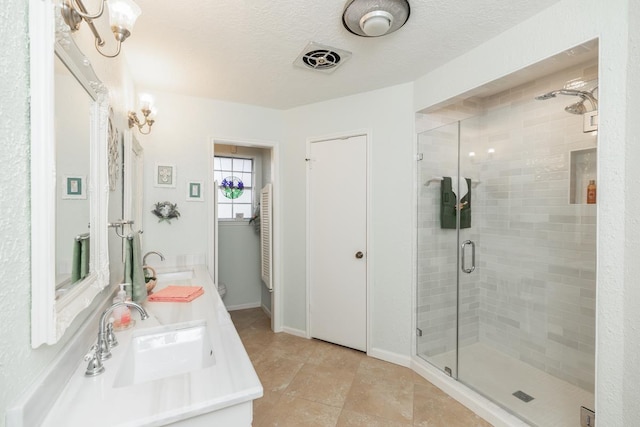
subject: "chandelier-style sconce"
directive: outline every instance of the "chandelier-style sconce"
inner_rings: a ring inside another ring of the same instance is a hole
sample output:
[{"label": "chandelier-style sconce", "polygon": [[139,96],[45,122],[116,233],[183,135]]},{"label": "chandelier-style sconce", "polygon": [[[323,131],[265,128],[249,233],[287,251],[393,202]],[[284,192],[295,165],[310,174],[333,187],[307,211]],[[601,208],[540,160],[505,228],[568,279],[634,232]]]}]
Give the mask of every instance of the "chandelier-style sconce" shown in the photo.
[{"label": "chandelier-style sconce", "polygon": [[[128,112],[128,118],[129,128],[136,126],[141,134],[149,134],[151,130],[151,127],[155,121],[157,110],[153,105],[153,96],[146,94],[142,94],[139,96],[140,108],[143,116],[143,120],[140,120],[135,112]],[[147,125],[146,132],[143,129]]]},{"label": "chandelier-style sconce", "polygon": [[[72,32],[79,30],[81,23],[85,21],[93,34],[95,39],[95,46],[98,52],[102,55],[109,58],[115,57],[120,53],[121,45],[131,34],[131,31],[137,19],[141,13],[140,7],[131,0],[106,0],[102,0],[100,10],[94,14],[89,13],[81,0],[64,0],[62,3],[61,13],[65,22],[70,28]],[[113,54],[108,54],[102,51],[105,42],[100,35],[92,21],[103,16],[106,2],[108,1],[109,17],[111,29],[117,42],[117,51]]]}]

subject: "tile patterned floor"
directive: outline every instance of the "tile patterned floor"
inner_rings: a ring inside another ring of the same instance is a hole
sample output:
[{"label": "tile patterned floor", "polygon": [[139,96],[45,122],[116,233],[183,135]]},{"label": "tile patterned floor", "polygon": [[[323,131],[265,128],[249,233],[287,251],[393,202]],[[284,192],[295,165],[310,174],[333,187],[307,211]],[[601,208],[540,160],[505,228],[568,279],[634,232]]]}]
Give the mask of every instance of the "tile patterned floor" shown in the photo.
[{"label": "tile patterned floor", "polygon": [[[518,414],[532,424],[542,426],[579,426],[579,407],[594,408],[594,394],[564,381],[482,343],[475,343],[461,348],[459,356],[459,377],[462,382],[478,390],[482,390],[484,394],[503,406]],[[448,361],[455,360],[455,352],[449,352],[428,358],[437,366],[444,366]],[[511,394],[520,389],[535,398],[529,402],[523,402]]]},{"label": "tile patterned floor", "polygon": [[309,340],[282,333],[274,334],[270,329],[270,322],[261,308],[230,312],[232,319],[252,361],[264,388],[264,397],[254,401],[254,427],[280,426],[291,427],[324,426],[354,427],[358,426],[375,427],[417,426],[428,427],[491,427],[488,423],[409,369],[368,357],[364,353],[316,340]]}]

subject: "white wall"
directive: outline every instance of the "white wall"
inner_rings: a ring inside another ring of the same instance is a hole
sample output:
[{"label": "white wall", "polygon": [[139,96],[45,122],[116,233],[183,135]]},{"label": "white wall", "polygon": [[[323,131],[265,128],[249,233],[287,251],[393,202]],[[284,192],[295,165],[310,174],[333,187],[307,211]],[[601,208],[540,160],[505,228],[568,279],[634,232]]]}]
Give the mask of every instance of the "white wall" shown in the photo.
[{"label": "white wall", "polygon": [[[159,112],[150,135],[140,136],[139,140],[145,151],[145,176],[143,210],[144,237],[143,252],[154,250],[162,252],[167,258],[164,266],[183,262],[185,256],[191,255],[204,258],[207,251],[208,225],[208,192],[211,184],[207,182],[208,177],[209,159],[212,154],[213,139],[240,141],[281,141],[283,125],[282,112],[276,110],[173,94],[150,91],[154,96]],[[174,164],[177,170],[177,184],[175,188],[154,188],[155,164],[163,162]],[[160,223],[151,212],[155,203],[164,201],[176,202],[181,215],[179,219]],[[205,202],[186,202],[187,191],[186,185],[190,179],[204,182]],[[158,260],[152,265],[163,266]]]},{"label": "white wall", "polygon": [[284,324],[291,328],[306,331],[306,262],[305,258],[306,214],[306,144],[308,138],[367,130],[371,131],[370,152],[370,235],[368,261],[370,266],[371,330],[371,347],[376,350],[406,357],[410,355],[411,337],[411,291],[412,275],[411,246],[413,229],[412,218],[412,188],[413,113],[411,109],[412,84],[406,84],[297,108],[286,111],[287,135],[282,157],[281,191],[283,196],[282,224],[287,224],[283,231],[283,257],[286,263],[283,267],[284,293]]},{"label": "white wall", "polygon": [[634,239],[640,231],[637,215],[640,204],[637,195],[637,184],[640,180],[640,168],[636,167],[640,153],[637,118],[640,113],[640,98],[626,95],[638,92],[638,69],[640,65],[638,50],[640,7],[637,2],[618,0],[609,2],[565,0],[416,81],[414,105],[416,110],[431,106],[593,38],[600,37],[600,125],[598,147],[598,267],[597,271],[596,408],[599,424],[610,426],[635,425],[640,414],[636,399],[640,392],[640,333],[637,327],[640,322],[640,293],[636,279],[640,275],[639,252]]},{"label": "white wall", "polygon": [[261,306],[261,288],[263,287],[261,279],[260,240],[259,235],[255,231],[253,225],[248,225],[246,221],[240,222],[220,222],[218,227],[219,233],[219,269],[218,276],[219,282],[225,284],[227,291],[223,301],[225,305],[229,310]]},{"label": "white wall", "polygon": [[[3,183],[0,198],[8,213],[0,218],[0,227],[2,239],[0,246],[0,269],[4,282],[0,289],[0,385],[0,427],[5,425],[5,411],[39,376],[65,346],[87,317],[89,310],[79,315],[57,345],[44,345],[35,350],[31,348],[30,337],[31,285],[30,278],[31,264],[30,253],[31,245],[29,190],[30,186],[29,57],[28,1],[0,0],[0,38],[2,57],[0,64],[0,142],[3,148],[0,152],[0,182]],[[107,60],[98,56],[93,49],[93,41],[85,26],[77,37],[82,47],[91,61],[97,74],[112,90],[112,100],[116,113],[121,115],[132,97],[133,86],[122,58]],[[104,292],[98,299],[107,297]],[[85,36],[92,40],[82,40]]]},{"label": "white wall", "polygon": [[11,207],[11,214],[0,216],[0,227],[2,238],[0,249],[0,269],[3,273],[3,284],[0,288],[0,322],[2,333],[0,344],[0,370],[2,377],[0,392],[0,425],[4,425],[4,412],[7,405],[28,385],[56,354],[58,348],[48,347],[32,352],[30,344],[30,258],[29,157],[30,138],[29,123],[29,65],[27,31],[27,3],[3,0],[0,4],[0,39],[3,55],[10,56],[11,60],[2,60],[0,66],[0,97],[2,104],[0,118],[0,141],[3,148],[0,152],[0,178],[1,182],[12,184],[2,186],[1,197],[3,205]]}]

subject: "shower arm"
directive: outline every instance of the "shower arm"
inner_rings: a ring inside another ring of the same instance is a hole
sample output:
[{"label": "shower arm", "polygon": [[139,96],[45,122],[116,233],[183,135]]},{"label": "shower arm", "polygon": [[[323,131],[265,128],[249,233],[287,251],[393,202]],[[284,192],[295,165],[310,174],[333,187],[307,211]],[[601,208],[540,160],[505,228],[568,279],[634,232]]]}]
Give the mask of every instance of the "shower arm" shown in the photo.
[{"label": "shower arm", "polygon": [[590,92],[571,89],[561,89],[550,92],[536,97],[537,100],[546,100],[552,98],[554,98],[558,95],[576,96],[589,101],[593,110],[597,110],[598,106],[598,100],[593,96],[592,92],[596,90],[597,86]]},{"label": "shower arm", "polygon": [[[575,90],[571,89],[562,89],[555,92],[557,94],[567,95],[572,96],[577,96],[584,100],[588,100],[590,103],[593,110],[598,110],[598,105],[597,99],[593,96],[591,92]],[[594,91],[597,87],[593,89]]]}]

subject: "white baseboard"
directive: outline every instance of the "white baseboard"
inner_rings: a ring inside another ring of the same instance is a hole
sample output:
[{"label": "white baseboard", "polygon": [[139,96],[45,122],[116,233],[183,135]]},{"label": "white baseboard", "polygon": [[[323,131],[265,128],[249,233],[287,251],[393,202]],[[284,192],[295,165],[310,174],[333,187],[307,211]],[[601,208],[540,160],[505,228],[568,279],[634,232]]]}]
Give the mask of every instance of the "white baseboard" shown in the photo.
[{"label": "white baseboard", "polygon": [[411,358],[408,356],[392,352],[385,350],[375,348],[371,348],[367,353],[368,356],[372,357],[398,365],[406,367],[411,367]]},{"label": "white baseboard", "polygon": [[306,331],[288,327],[282,327],[282,332],[292,335],[304,338],[308,338],[306,332]]},{"label": "white baseboard", "polygon": [[496,427],[525,427],[529,425],[521,420],[456,380],[450,377],[438,369],[421,360],[412,359],[410,366],[412,370],[427,380],[466,407]]},{"label": "white baseboard", "polygon": [[226,304],[225,304],[227,311],[244,310],[242,309],[260,308],[261,306],[261,302],[256,302],[252,303],[249,303],[230,306],[226,306]]},{"label": "white baseboard", "polygon": [[272,318],[272,314],[271,310],[270,310],[263,304],[262,303],[261,307],[263,311],[269,318],[270,319]]}]

